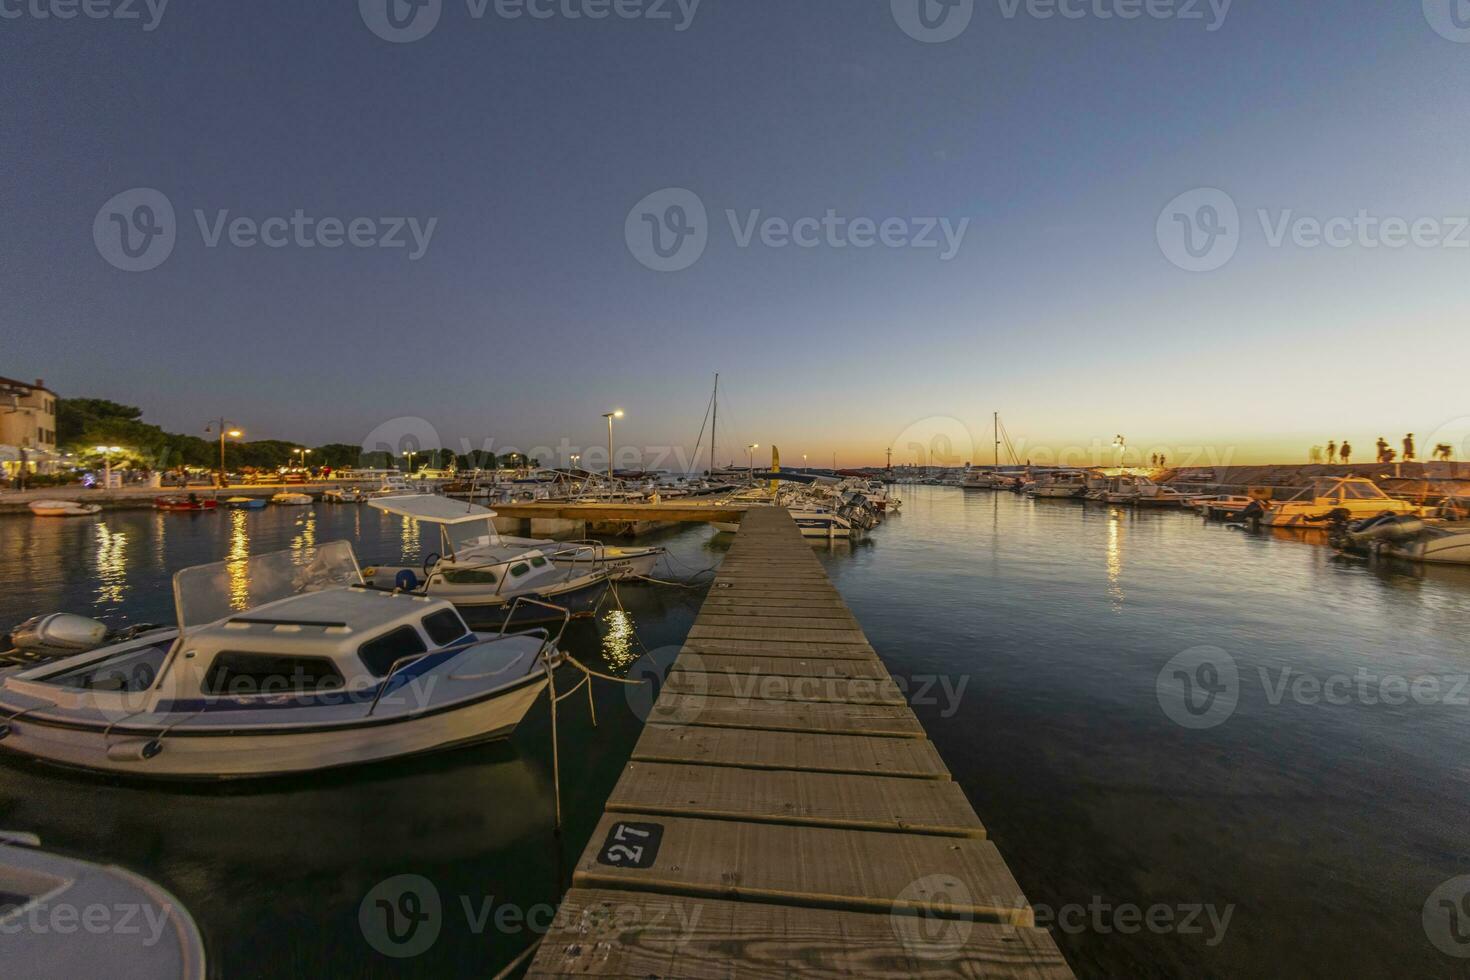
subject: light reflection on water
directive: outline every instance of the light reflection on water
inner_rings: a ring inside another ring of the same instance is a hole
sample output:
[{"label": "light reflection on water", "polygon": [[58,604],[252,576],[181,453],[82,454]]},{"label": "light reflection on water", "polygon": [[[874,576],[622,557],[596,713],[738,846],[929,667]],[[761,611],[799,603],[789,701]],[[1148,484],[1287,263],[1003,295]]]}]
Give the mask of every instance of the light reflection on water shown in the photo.
[{"label": "light reflection on water", "polygon": [[631,616],[623,609],[613,609],[604,613],[602,618],[603,630],[602,649],[604,657],[608,663],[623,670],[629,668],[638,659],[639,653],[634,646],[634,624]]},{"label": "light reflection on water", "polygon": [[127,591],[127,547],[128,535],[124,532],[111,530],[106,523],[100,522],[95,525],[96,549],[95,564],[98,584],[96,593],[97,601],[100,605],[112,606],[122,602]]}]

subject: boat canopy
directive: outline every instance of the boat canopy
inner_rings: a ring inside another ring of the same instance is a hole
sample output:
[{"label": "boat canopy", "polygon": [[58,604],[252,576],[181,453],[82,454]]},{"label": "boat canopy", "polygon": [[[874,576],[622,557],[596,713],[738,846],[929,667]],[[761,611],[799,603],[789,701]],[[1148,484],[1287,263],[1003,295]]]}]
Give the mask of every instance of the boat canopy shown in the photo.
[{"label": "boat canopy", "polygon": [[484,520],[496,516],[492,510],[470,503],[432,494],[419,494],[375,499],[368,501],[371,507],[400,516],[439,525],[451,525]]},{"label": "boat canopy", "polygon": [[[1312,498],[1351,499],[1390,499],[1375,483],[1366,478],[1350,477],[1343,478],[1316,477],[1309,489]],[[1306,496],[1304,492],[1291,499]]]}]

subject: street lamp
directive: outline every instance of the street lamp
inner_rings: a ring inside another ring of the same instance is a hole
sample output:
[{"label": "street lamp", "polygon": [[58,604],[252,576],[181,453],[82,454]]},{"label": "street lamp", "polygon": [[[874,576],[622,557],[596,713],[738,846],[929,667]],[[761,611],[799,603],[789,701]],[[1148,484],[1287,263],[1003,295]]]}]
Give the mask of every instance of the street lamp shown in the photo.
[{"label": "street lamp", "polygon": [[243,432],[237,428],[233,428],[233,424],[223,417],[219,417],[210,421],[206,428],[206,433],[216,428],[219,434],[220,452],[219,483],[222,488],[228,485],[225,455],[225,441],[226,437],[237,439],[243,437]]},{"label": "street lamp", "polygon": [[1124,458],[1126,453],[1126,440],[1124,436],[1120,434],[1115,437],[1113,446],[1118,452],[1118,467],[1122,467]]},{"label": "street lamp", "polygon": [[96,446],[95,451],[103,456],[105,472],[104,479],[104,488],[109,490],[112,489],[111,478],[111,469],[110,458],[112,454],[116,454],[122,451],[120,447],[114,446]]},{"label": "street lamp", "polygon": [[749,477],[752,483],[754,483],[753,468],[753,451],[759,448],[759,444],[753,444],[746,447],[748,452],[749,462]]},{"label": "street lamp", "polygon": [[408,475],[412,475],[414,471],[413,468],[413,457],[417,455],[417,451],[406,451],[405,454],[408,465]]},{"label": "street lamp", "polygon": [[307,465],[306,456],[311,453],[311,449],[299,448],[293,451],[293,456],[296,452],[301,454],[301,467],[303,470],[307,469]]},{"label": "street lamp", "polygon": [[613,481],[613,418],[624,418],[624,412],[620,408],[611,412],[604,413],[603,417],[607,420],[608,428],[608,439],[609,459],[608,464],[609,490]]}]

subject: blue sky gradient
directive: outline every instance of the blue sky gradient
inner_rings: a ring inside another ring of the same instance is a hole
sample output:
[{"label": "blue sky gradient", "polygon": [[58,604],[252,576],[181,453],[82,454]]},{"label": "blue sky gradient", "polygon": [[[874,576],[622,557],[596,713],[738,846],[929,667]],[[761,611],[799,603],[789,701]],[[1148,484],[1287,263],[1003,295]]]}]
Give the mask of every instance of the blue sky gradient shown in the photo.
[{"label": "blue sky gradient", "polygon": [[[1419,3],[1234,4],[1217,31],[1200,21],[1007,18],[1000,2],[978,3],[970,28],[946,44],[918,43],[898,28],[887,0],[703,0],[688,30],[652,20],[473,19],[463,0],[445,0],[439,24],[419,42],[392,45],[368,30],[356,4],[257,0],[247,5],[170,4],[153,31],[119,20],[0,18],[0,166],[7,247],[0,273],[0,375],[43,377],[62,394],[105,396],[143,406],[150,420],[186,432],[223,411],[254,436],[354,442],[395,416],[428,418],[448,445],[604,445],[603,410],[623,406],[619,443],[693,446],[714,371],[722,372],[722,443],[780,445],[786,459],[881,463],[885,447],[957,422],[973,435],[954,455],[987,457],[992,410],[1030,447],[1084,446],[1123,432],[1134,446],[1209,447],[1235,461],[1295,460],[1326,439],[1429,434],[1470,413],[1456,367],[1465,350],[1470,248],[1271,247],[1255,212],[1452,219],[1470,214],[1470,145],[1458,106],[1470,81],[1470,47],[1437,34]],[[438,218],[428,251],[204,246],[192,211],[267,218],[301,209],[311,216]],[[970,221],[959,255],[943,262],[934,249],[739,248],[724,212]],[[133,274],[108,265],[92,238],[93,218],[111,196],[136,186],[159,189],[177,209],[178,244],[159,268]],[[623,237],[630,208],[668,186],[692,189],[709,209],[709,248],[690,269],[660,274],[638,264]],[[1223,269],[1193,274],[1171,264],[1154,232],[1161,210],[1176,196],[1201,186],[1225,190],[1240,208],[1239,250]]]}]

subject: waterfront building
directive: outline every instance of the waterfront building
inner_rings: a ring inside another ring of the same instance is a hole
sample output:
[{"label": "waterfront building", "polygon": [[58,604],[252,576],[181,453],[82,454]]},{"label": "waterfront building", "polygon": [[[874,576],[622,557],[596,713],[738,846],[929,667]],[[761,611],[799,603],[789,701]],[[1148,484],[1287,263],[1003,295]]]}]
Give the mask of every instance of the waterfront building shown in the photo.
[{"label": "waterfront building", "polygon": [[0,376],[0,465],[7,479],[12,478],[23,463],[29,472],[47,473],[54,472],[61,458],[57,447],[56,424],[57,396],[39,379],[29,383]]}]

